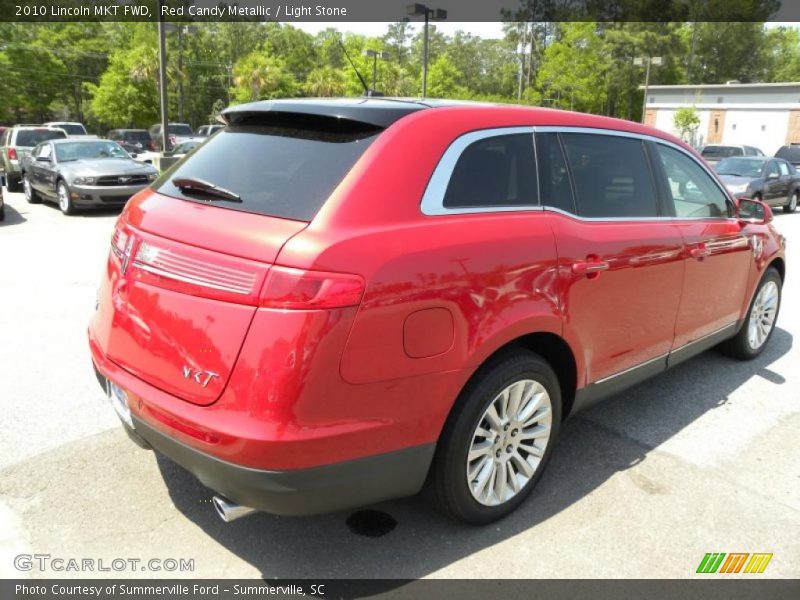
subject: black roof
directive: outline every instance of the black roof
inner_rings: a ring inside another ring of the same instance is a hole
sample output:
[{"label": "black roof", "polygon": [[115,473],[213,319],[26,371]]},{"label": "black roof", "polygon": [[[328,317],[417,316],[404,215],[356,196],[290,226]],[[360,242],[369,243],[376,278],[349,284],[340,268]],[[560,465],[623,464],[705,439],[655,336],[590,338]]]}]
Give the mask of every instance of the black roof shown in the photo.
[{"label": "black roof", "polygon": [[373,97],[361,97],[357,98],[321,99],[295,99],[260,101],[234,106],[223,111],[221,116],[228,124],[234,124],[245,117],[260,113],[280,113],[310,115],[340,119],[369,124],[378,127],[385,128],[401,118],[417,111],[436,107],[468,104],[464,102],[443,100],[421,100],[401,98]]}]

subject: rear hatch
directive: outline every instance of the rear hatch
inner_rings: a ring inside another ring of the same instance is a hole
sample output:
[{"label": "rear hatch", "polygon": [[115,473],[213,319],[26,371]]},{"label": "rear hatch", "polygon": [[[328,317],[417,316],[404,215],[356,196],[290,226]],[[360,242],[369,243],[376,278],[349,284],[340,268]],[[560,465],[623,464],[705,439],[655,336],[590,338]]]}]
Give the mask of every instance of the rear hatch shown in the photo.
[{"label": "rear hatch", "polygon": [[276,124],[252,119],[245,124],[230,127],[211,138],[193,154],[162,175],[154,185],[155,191],[145,191],[130,201],[118,223],[92,329],[101,350],[112,361],[144,381],[189,402],[204,405],[215,402],[225,387],[258,306],[289,306],[276,303],[266,290],[275,289],[285,303],[293,290],[323,285],[346,297],[350,281],[323,282],[317,274],[310,280],[305,272],[272,266],[285,242],[304,228],[378,134],[378,128],[325,120],[310,125],[305,117],[296,122]]}]

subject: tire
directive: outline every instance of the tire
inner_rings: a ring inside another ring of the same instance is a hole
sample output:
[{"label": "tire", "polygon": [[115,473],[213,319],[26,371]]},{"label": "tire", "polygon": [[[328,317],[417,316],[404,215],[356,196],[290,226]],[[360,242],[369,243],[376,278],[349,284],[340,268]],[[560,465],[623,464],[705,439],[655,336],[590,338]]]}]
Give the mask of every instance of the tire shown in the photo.
[{"label": "tire", "polygon": [[21,178],[15,177],[7,174],[6,178],[6,182],[7,188],[9,192],[19,192],[21,189]]},{"label": "tire", "polygon": [[0,222],[4,221],[5,217],[5,205],[1,205],[3,206],[0,206]]},{"label": "tire", "polygon": [[800,199],[800,195],[796,189],[792,194],[787,204],[783,205],[783,213],[794,213],[797,207],[798,203]]},{"label": "tire", "polygon": [[70,196],[69,189],[65,181],[61,180],[57,183],[57,189],[58,205],[61,211],[65,215],[71,215],[75,214],[75,208]]},{"label": "tire", "polygon": [[41,202],[41,198],[39,195],[31,185],[29,178],[26,173],[23,177],[23,190],[25,197],[26,201],[30,204],[36,204]]},{"label": "tire", "polygon": [[[486,364],[475,374],[460,395],[448,418],[439,441],[427,483],[428,492],[439,509],[452,518],[471,524],[487,524],[502,518],[517,508],[531,492],[545,468],[557,439],[561,418],[561,394],[557,376],[548,363],[535,353],[520,348],[501,353]],[[503,398],[519,397],[516,411],[508,405],[509,410],[503,411]],[[499,426],[491,426],[491,420],[498,421],[491,413],[492,406],[500,418]],[[525,451],[530,446],[539,456]],[[467,461],[471,450],[475,459]],[[535,439],[521,436],[538,434]],[[515,412],[519,419],[509,419]]]},{"label": "tire", "polygon": [[[766,346],[774,331],[775,325],[780,308],[782,289],[782,282],[779,272],[773,267],[769,267],[762,278],[751,302],[744,323],[736,335],[719,346],[720,350],[728,356],[741,360],[750,360],[756,358]],[[766,332],[763,327],[764,321],[767,317],[769,321]],[[757,323],[761,319],[762,329]]]}]

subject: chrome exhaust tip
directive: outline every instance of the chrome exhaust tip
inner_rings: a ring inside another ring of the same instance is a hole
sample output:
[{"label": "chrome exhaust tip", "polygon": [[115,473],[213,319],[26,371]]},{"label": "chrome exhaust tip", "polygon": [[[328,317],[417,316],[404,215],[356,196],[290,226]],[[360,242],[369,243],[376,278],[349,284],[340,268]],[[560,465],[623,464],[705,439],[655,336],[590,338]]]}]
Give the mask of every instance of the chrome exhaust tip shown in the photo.
[{"label": "chrome exhaust tip", "polygon": [[224,522],[229,523],[241,518],[248,516],[258,511],[253,508],[239,505],[221,496],[213,496],[212,502],[218,515]]}]

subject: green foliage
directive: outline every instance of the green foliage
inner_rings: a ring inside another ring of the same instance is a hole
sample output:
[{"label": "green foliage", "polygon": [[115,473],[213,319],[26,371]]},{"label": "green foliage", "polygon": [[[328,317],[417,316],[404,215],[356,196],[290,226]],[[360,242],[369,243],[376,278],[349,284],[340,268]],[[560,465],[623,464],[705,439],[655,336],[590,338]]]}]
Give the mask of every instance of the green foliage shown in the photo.
[{"label": "green foliage", "polygon": [[673,124],[678,131],[682,139],[687,142],[692,141],[700,125],[700,118],[695,107],[683,107],[676,110],[673,119]]},{"label": "green foliage", "polygon": [[245,56],[234,65],[233,72],[234,87],[232,91],[233,100],[238,103],[292,96],[296,94],[296,81],[287,71],[283,60],[274,56],[270,56],[263,51],[255,51]]},{"label": "green foliage", "polygon": [[[720,23],[702,22],[705,3],[687,2],[691,23],[607,22],[555,22],[541,13],[542,2],[523,0],[518,22],[505,23],[502,39],[482,39],[459,30],[450,37],[432,25],[429,31],[428,96],[552,106],[639,120],[641,113],[644,68],[633,63],[636,57],[661,56],[664,64],[651,68],[650,84],[662,84],[800,80],[800,35],[794,27],[768,27],[752,20],[774,4],[773,0],[708,0],[718,8],[722,6],[742,22]],[[167,34],[167,79],[170,120],[188,122],[195,126],[206,123],[231,103],[299,95],[312,96],[362,95],[362,86],[341,45],[371,88],[374,61],[362,53],[366,49],[384,52],[389,56],[376,60],[375,88],[391,96],[418,96],[422,90],[422,28],[406,22],[389,24],[385,35],[373,38],[326,29],[313,36],[289,25],[270,22],[195,22],[190,30],[171,28]],[[154,23],[61,23],[0,23],[0,68],[5,75],[0,91],[0,122],[41,121],[59,117],[85,121],[95,133],[122,126],[148,127],[159,119],[158,40]],[[570,0],[553,0],[554,9],[568,5]],[[621,0],[620,6],[634,6],[633,0]]]}]

